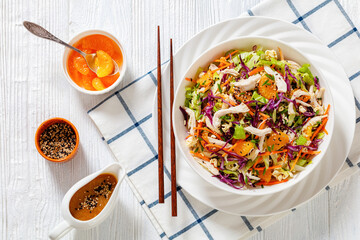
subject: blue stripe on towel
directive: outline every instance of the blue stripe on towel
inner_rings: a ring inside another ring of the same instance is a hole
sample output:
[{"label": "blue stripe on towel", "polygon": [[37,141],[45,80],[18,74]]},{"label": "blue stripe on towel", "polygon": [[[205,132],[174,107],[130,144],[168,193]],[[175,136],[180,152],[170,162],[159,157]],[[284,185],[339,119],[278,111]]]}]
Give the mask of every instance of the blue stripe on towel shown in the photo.
[{"label": "blue stripe on towel", "polygon": [[259,226],[258,226],[255,228],[259,231],[257,232],[261,232],[262,230],[263,229]]},{"label": "blue stripe on towel", "polygon": [[116,135],[107,141],[107,144],[109,144],[113,142],[126,134],[138,126],[150,119],[151,119],[152,115],[153,114],[150,114],[148,115],[128,128]]},{"label": "blue stripe on towel", "polygon": [[166,236],[165,232],[164,232],[160,234],[160,238],[162,238]]},{"label": "blue stripe on towel", "polygon": [[251,10],[250,8],[248,11],[247,11],[250,16],[254,16],[254,14]]},{"label": "blue stripe on towel", "polygon": [[356,98],[357,97],[354,97],[355,101],[355,104],[359,111],[360,111],[360,104]]},{"label": "blue stripe on towel", "polygon": [[154,74],[150,71],[149,73],[148,73],[150,77],[153,81],[156,87],[157,85],[157,79]]},{"label": "blue stripe on towel", "polygon": [[242,216],[241,217],[243,221],[246,225],[251,232],[254,228],[251,224],[247,218],[248,217]]},{"label": "blue stripe on towel", "polygon": [[[153,202],[148,205],[149,208],[151,208],[157,205],[159,202],[158,200],[157,200]],[[166,199],[171,196],[171,191],[169,192],[164,195],[164,199]],[[182,189],[181,186],[177,186],[177,191],[180,191]]]},{"label": "blue stripe on towel", "polygon": [[[350,25],[351,27],[356,29],[355,25],[353,23],[346,12],[345,11],[341,5],[338,0],[333,0],[339,9]],[[360,39],[360,34],[357,30],[356,33],[357,35]]]},{"label": "blue stripe on towel", "polygon": [[192,206],[188,199],[186,198],[185,194],[181,191],[178,192],[181,198],[182,198],[186,205],[189,209],[193,216],[195,217],[196,221],[195,223],[198,223],[203,230],[206,235],[210,240],[213,239],[213,238],[206,227],[202,221],[203,220],[199,221],[199,217],[195,210]]},{"label": "blue stripe on towel", "polygon": [[335,45],[343,40],[358,30],[355,28],[352,29],[346,33],[335,40],[329,44],[328,45],[329,48],[333,47]]},{"label": "blue stripe on towel", "polygon": [[[306,18],[311,15],[325,6],[332,1],[330,0],[326,0],[326,1],[322,3],[313,9],[306,13],[300,17],[301,19],[302,20]],[[296,24],[300,22],[300,19],[299,18],[297,19],[291,23]]]},{"label": "blue stripe on towel", "polygon": [[[178,232],[173,235],[169,237],[169,240],[171,240],[179,236],[193,227],[200,223],[200,225],[203,221],[217,212],[219,211],[215,209],[214,209],[208,213],[201,218],[195,221]],[[208,232],[207,236],[209,239],[213,239],[213,237]]]},{"label": "blue stripe on towel", "polygon": [[[155,157],[157,154],[157,153],[155,149],[146,135],[141,127],[142,126],[137,125],[136,127],[138,130],[140,134],[150,149],[154,155]],[[138,123],[137,122],[134,116],[127,105],[124,100],[121,96],[120,93],[116,93],[116,95],[119,100],[123,106],[129,117],[130,117],[134,124]]]},{"label": "blue stripe on towel", "polygon": [[155,155],[155,156],[142,164],[137,167],[131,171],[130,171],[127,173],[128,177],[129,177],[145,167],[153,162],[157,159],[158,159],[158,155]]},{"label": "blue stripe on towel", "polygon": [[349,77],[350,82],[351,81],[360,75],[360,71],[358,71],[358,72]]},{"label": "blue stripe on towel", "polygon": [[286,0],[286,1],[291,9],[294,13],[298,19],[299,21],[307,31],[311,32],[309,28],[305,22],[303,21],[303,17],[300,15],[298,11],[295,7],[292,1],[290,0]]}]

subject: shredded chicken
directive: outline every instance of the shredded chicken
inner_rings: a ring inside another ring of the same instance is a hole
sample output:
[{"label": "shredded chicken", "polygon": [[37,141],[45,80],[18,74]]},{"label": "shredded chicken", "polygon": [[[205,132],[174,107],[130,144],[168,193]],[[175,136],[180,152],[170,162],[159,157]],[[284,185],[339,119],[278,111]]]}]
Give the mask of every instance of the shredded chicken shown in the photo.
[{"label": "shredded chicken", "polygon": [[[293,100],[302,96],[310,96],[310,94],[302,90],[296,90],[293,94],[291,98],[291,100]],[[294,109],[294,106],[293,102],[290,102],[288,108],[288,113],[289,115],[294,114],[296,113]],[[307,104],[302,101],[299,103],[305,106],[307,106],[303,104]],[[296,102],[300,101],[301,100],[297,100]]]},{"label": "shredded chicken", "polygon": [[236,87],[239,87],[241,91],[249,91],[255,89],[256,85],[261,78],[261,75],[259,74],[254,74],[256,75],[251,76],[247,79],[243,79],[238,81],[239,82],[235,82],[232,84]]},{"label": "shredded chicken", "polygon": [[277,87],[278,92],[286,92],[287,90],[287,86],[285,81],[281,75],[277,72],[273,70],[268,66],[264,66],[264,68],[265,72],[269,74],[274,76],[275,83]]},{"label": "shredded chicken", "polygon": [[302,130],[302,134],[306,137],[310,137],[311,136],[307,136],[307,130],[310,126],[311,127],[318,122],[321,122],[322,119],[326,117],[327,117],[327,115],[324,115],[320,116],[316,116],[312,118],[303,126],[301,132]]},{"label": "shredded chicken", "polygon": [[193,135],[195,132],[196,122],[195,114],[193,110],[189,108],[185,107],[185,110],[189,116],[188,123],[188,128],[191,135]]},{"label": "shredded chicken", "polygon": [[212,64],[214,63],[210,64],[209,69],[211,71],[213,71],[219,68],[214,64]]},{"label": "shredded chicken", "polygon": [[213,131],[219,134],[221,134],[220,130],[214,127],[209,118],[206,116],[205,119],[206,126]]},{"label": "shredded chicken", "polygon": [[[221,121],[220,117],[224,116],[231,113],[235,114],[238,113],[245,113],[249,111],[249,108],[243,103],[240,104],[240,105],[233,107],[231,107],[227,109],[223,109],[216,112],[215,113],[213,117],[213,125],[215,128],[219,128],[220,124],[221,126]],[[223,105],[225,105],[224,103]]]},{"label": "shredded chicken", "polygon": [[186,139],[186,144],[188,147],[192,147],[195,146],[198,140],[198,138],[193,137],[195,136],[191,136]]},{"label": "shredded chicken", "polygon": [[259,129],[252,126],[248,126],[243,129],[245,130],[252,134],[259,136],[259,137],[264,136],[271,133],[272,132],[271,128],[269,128]]},{"label": "shredded chicken", "polygon": [[224,74],[229,74],[235,77],[239,77],[240,75],[236,70],[232,69],[226,69],[222,71]]},{"label": "shredded chicken", "polygon": [[289,68],[292,70],[293,70],[297,71],[301,66],[297,63],[293,61],[289,60],[287,60]]},{"label": "shredded chicken", "polygon": [[275,50],[266,50],[265,53],[265,59],[267,60],[271,60],[271,58],[277,59],[277,54]]},{"label": "shredded chicken", "polygon": [[225,141],[220,140],[210,137],[208,139],[210,143],[215,144],[221,146],[223,146],[226,144],[226,146],[224,147],[228,147],[227,148],[234,146],[233,145],[229,143],[227,143],[227,145]]},{"label": "shredded chicken", "polygon": [[317,99],[322,99],[323,97],[324,91],[325,93],[325,88],[321,88],[315,92],[315,95]]},{"label": "shredded chicken", "polygon": [[259,152],[261,152],[257,149],[256,148],[252,149],[248,155],[248,158],[252,160],[253,160],[257,157]]},{"label": "shredded chicken", "polygon": [[219,175],[219,171],[218,169],[214,167],[214,165],[209,162],[208,162],[196,157],[194,157],[195,160],[211,173],[215,175]]}]

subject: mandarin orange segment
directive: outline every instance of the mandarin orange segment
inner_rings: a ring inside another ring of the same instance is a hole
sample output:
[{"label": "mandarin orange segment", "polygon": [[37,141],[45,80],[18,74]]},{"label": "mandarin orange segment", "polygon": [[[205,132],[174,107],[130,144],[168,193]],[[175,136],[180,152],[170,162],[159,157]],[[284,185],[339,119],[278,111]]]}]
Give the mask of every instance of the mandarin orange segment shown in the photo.
[{"label": "mandarin orange segment", "polygon": [[79,56],[74,59],[74,66],[77,71],[84,75],[87,75],[88,74],[90,70],[84,58]]},{"label": "mandarin orange segment", "polygon": [[[97,34],[84,37],[72,45],[86,53],[96,53],[96,51],[101,50],[105,52],[110,55],[113,60],[117,62],[118,66],[121,66],[123,62],[123,56],[120,47],[110,38],[106,36]],[[86,64],[83,59],[77,52],[71,51],[68,58],[67,63],[67,68],[69,75],[74,82],[79,86],[88,90],[96,91],[96,89],[93,87],[92,82],[93,79],[98,77],[97,74],[90,70]],[[119,73],[114,75],[101,78],[101,81],[106,88],[112,85],[119,78]],[[74,62],[76,58],[77,63]]]},{"label": "mandarin orange segment", "polygon": [[84,38],[82,43],[82,47],[85,49],[91,49],[97,51],[97,50],[101,50],[106,52],[111,55],[114,53],[114,45],[113,41],[109,38],[105,36],[96,34],[95,35],[91,35]]},{"label": "mandarin orange segment", "polygon": [[118,72],[117,74],[110,76],[106,76],[108,77],[101,78],[101,80],[105,86],[106,88],[112,85],[118,78],[120,74]]},{"label": "mandarin orange segment", "polygon": [[276,151],[280,149],[286,145],[288,142],[289,144],[289,137],[283,132],[279,132],[279,131],[276,133],[272,133],[269,137],[266,142],[267,146],[271,148],[269,149],[272,149],[272,151]]},{"label": "mandarin orange segment", "polygon": [[264,175],[262,171],[259,171],[259,175],[258,176],[261,180],[262,181],[269,182],[271,179],[272,175],[272,171],[270,170],[266,171]]},{"label": "mandarin orange segment", "polygon": [[263,74],[261,78],[258,85],[259,94],[268,99],[275,99],[276,97],[277,92],[277,88],[274,80],[271,79],[266,76],[266,74]]},{"label": "mandarin orange segment", "polygon": [[95,91],[97,90],[93,87],[92,83],[92,79],[87,77],[88,78],[83,78],[83,86],[86,90]]},{"label": "mandarin orange segment", "polygon": [[94,78],[92,81],[92,85],[96,90],[101,91],[99,90],[104,90],[106,88],[103,83],[99,78]]},{"label": "mandarin orange segment", "polygon": [[199,78],[198,77],[197,83],[198,83],[202,86],[207,86],[210,82],[211,80],[212,82],[212,75],[210,71],[208,71]]},{"label": "mandarin orange segment", "polygon": [[96,73],[98,77],[104,77],[110,75],[114,70],[114,64],[112,59],[110,55],[105,52],[101,50],[100,50],[96,52],[95,64],[98,68]]},{"label": "mandarin orange segment", "polygon": [[253,143],[249,141],[238,141],[235,145],[234,150],[238,155],[243,156],[247,155],[254,147]]}]

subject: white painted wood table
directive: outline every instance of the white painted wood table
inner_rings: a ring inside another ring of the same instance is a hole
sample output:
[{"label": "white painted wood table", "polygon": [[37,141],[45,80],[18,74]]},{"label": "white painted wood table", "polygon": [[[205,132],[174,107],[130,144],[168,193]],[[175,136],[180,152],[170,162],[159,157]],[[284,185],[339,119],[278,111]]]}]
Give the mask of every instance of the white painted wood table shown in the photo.
[{"label": "white painted wood table", "polygon": [[[237,16],[261,0],[238,1],[234,0],[222,1],[217,0],[191,1],[152,1],[132,0],[110,1],[55,1],[39,0],[35,1],[3,0],[0,3],[0,44],[0,192],[0,239],[46,239],[49,232],[60,220],[60,203],[67,190],[78,180],[112,162],[112,157],[86,112],[91,107],[105,97],[93,97],[81,94],[75,90],[66,82],[61,66],[63,47],[52,42],[37,38],[26,31],[22,25],[22,20],[30,20],[40,24],[62,39],[68,40],[78,32],[89,29],[103,29],[116,35],[124,45],[128,59],[128,73],[123,84],[155,67],[156,63],[156,26],[160,25],[162,29],[163,59],[167,59],[168,39],[173,37],[175,50],[196,33],[205,28],[220,21]],[[360,176],[357,174],[302,206],[295,212],[254,236],[252,239],[360,239]],[[63,239],[160,239],[158,235],[126,183],[121,186],[119,202],[114,214],[97,228],[85,231],[73,231]],[[34,147],[34,135],[38,126],[42,121],[55,116],[67,118],[75,124],[79,131],[81,145],[77,156],[70,162],[59,164],[49,162],[41,158]],[[340,0],[346,11],[359,27],[360,5],[358,1]]]}]

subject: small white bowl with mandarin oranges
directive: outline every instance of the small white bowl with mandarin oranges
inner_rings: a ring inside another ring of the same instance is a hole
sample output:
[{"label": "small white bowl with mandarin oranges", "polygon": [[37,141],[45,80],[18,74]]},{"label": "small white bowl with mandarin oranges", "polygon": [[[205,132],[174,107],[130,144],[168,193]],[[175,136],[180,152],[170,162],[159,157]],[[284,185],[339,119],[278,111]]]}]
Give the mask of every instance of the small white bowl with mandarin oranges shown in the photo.
[{"label": "small white bowl with mandarin oranges", "polygon": [[126,57],[122,45],[113,35],[101,30],[88,30],[78,34],[70,40],[69,44],[77,48],[86,53],[97,53],[98,57],[102,59],[103,69],[112,68],[107,64],[113,60],[116,62],[119,68],[119,72],[113,75],[103,76],[91,71],[87,65],[85,59],[78,53],[68,48],[64,50],[62,65],[64,73],[70,85],[80,92],[91,95],[100,95],[111,91],[123,80],[126,69]]}]

